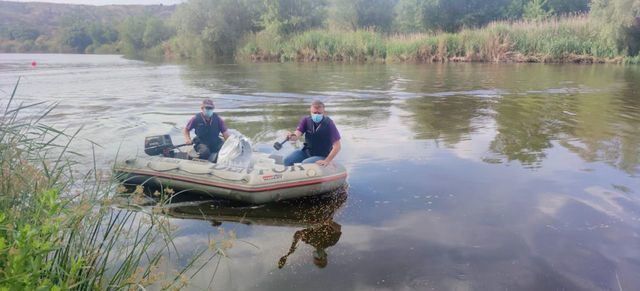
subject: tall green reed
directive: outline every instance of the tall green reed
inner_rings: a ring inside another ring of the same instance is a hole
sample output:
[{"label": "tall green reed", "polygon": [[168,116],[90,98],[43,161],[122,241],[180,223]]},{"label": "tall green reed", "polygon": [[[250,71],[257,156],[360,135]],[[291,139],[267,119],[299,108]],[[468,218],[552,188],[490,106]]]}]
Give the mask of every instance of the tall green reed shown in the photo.
[{"label": "tall green reed", "polygon": [[[117,184],[112,177],[101,176],[94,163],[94,169],[79,177],[72,170],[77,160],[87,158],[70,150],[70,145],[78,137],[79,129],[70,134],[47,125],[42,121],[57,107],[40,102],[30,104],[16,103],[15,97],[19,84],[19,79],[10,96],[1,104],[4,111],[0,117],[0,290],[32,290],[41,289],[54,290],[71,289],[82,290],[105,289],[143,289],[147,286],[156,286],[160,288],[181,288],[190,281],[186,275],[195,276],[198,270],[193,271],[201,258],[207,251],[206,247],[198,251],[182,269],[169,274],[163,273],[167,258],[180,258],[180,251],[172,242],[173,230],[165,217],[157,215],[153,212],[138,212],[112,207],[110,200],[115,197]],[[135,195],[143,195],[141,188],[136,190]],[[221,254],[215,251],[208,260]]]},{"label": "tall green reed", "polygon": [[263,33],[254,34],[248,37],[238,54],[239,59],[290,61],[345,61],[430,62],[458,61],[509,62],[623,62],[626,55],[601,37],[600,28],[586,13],[559,17],[536,21],[501,21],[492,23],[482,28],[464,29],[456,33],[429,33],[384,35],[378,32],[365,30],[349,31],[314,30],[301,33],[287,38],[277,37]]}]

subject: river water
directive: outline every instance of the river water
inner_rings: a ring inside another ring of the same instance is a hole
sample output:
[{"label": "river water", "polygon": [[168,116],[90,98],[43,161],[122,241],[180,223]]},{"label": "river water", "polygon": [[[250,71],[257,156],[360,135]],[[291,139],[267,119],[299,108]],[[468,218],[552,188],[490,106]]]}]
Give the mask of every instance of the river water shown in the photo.
[{"label": "river water", "polygon": [[[216,263],[211,263],[189,285],[198,290],[209,287],[227,290],[640,290],[640,66],[507,64],[161,64],[129,60],[117,56],[0,54],[0,94],[4,105],[19,75],[22,79],[15,98],[22,102],[52,101],[59,104],[46,121],[60,128],[82,129],[76,150],[91,157],[87,139],[102,146],[95,149],[99,168],[108,170],[117,157],[141,153],[145,136],[169,133],[176,144],[182,141],[180,131],[205,96],[215,100],[218,114],[232,127],[252,139],[257,148],[267,149],[287,130],[292,130],[312,99],[322,99],[341,133],[343,149],[336,160],[349,170],[347,193],[301,205],[287,203],[264,207],[227,208],[211,204],[183,206],[167,211],[177,229],[176,245],[187,252],[206,246],[210,237],[223,227],[249,243],[237,242],[220,265],[210,286]],[[288,251],[296,233],[305,236],[280,270],[277,263]],[[313,260],[316,246],[327,253],[327,266]]]}]

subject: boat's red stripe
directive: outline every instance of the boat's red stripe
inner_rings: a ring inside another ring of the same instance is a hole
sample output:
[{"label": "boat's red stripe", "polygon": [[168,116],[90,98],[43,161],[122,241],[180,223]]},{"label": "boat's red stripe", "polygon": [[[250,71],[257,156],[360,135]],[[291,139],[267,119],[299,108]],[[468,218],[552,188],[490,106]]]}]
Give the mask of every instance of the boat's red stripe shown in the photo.
[{"label": "boat's red stripe", "polygon": [[316,184],[337,180],[348,177],[346,172],[338,175],[318,179],[281,184],[259,188],[248,187],[240,186],[232,184],[212,182],[212,181],[195,178],[185,178],[180,176],[162,173],[140,170],[135,170],[133,171],[125,171],[129,173],[145,175],[153,177],[158,177],[165,178],[198,184],[208,186],[213,186],[233,190],[239,190],[247,192],[259,192],[275,190],[294,187]]}]

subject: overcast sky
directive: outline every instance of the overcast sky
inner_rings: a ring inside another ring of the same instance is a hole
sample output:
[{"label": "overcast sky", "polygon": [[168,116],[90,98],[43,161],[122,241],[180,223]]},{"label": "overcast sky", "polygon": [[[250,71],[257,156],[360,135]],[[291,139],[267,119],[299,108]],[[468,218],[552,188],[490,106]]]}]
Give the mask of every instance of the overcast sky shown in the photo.
[{"label": "overcast sky", "polygon": [[9,1],[22,2],[42,2],[57,3],[78,4],[99,5],[122,4],[147,4],[145,5],[161,4],[168,5],[177,4],[187,1],[185,0],[40,0],[36,1],[32,0],[11,0]]}]

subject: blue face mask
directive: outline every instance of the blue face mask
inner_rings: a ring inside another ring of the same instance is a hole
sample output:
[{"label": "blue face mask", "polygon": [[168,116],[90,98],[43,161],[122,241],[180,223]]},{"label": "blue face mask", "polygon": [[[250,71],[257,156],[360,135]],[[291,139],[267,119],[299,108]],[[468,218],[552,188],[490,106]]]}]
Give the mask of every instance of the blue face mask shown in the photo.
[{"label": "blue face mask", "polygon": [[208,117],[212,117],[213,113],[214,113],[213,109],[205,109],[205,115]]},{"label": "blue face mask", "polygon": [[323,115],[321,114],[312,114],[311,117],[314,122],[317,123],[321,122],[323,118]]}]

